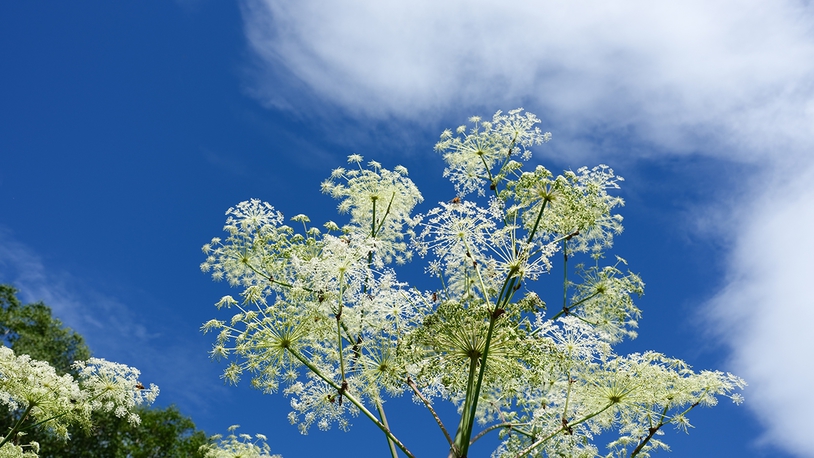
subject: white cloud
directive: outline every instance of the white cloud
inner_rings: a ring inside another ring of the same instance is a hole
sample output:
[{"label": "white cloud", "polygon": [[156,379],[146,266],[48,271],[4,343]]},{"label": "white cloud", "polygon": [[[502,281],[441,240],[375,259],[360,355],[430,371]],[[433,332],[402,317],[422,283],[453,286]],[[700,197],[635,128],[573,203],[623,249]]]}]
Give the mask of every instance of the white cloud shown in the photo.
[{"label": "white cloud", "polygon": [[748,405],[763,419],[768,430],[767,440],[781,444],[801,456],[814,456],[814,438],[810,435],[811,389],[814,384],[814,372],[810,363],[814,348],[810,328],[814,318],[814,301],[808,289],[814,279],[814,240],[811,236],[814,232],[814,189],[809,185],[814,179],[814,167],[801,173],[802,177],[789,186],[777,187],[768,186],[766,194],[759,199],[754,207],[770,210],[741,216],[746,224],[731,255],[727,285],[712,302],[719,322],[728,328],[722,330],[733,350],[735,371],[749,381]]},{"label": "white cloud", "polygon": [[810,261],[814,256],[809,234],[814,233],[814,194],[809,186],[814,168],[814,6],[808,0],[743,0],[660,2],[629,0],[621,2],[575,1],[395,1],[246,0],[243,4],[246,36],[261,68],[250,90],[266,103],[295,111],[309,97],[330,103],[361,119],[437,120],[440,115],[489,111],[523,106],[541,116],[555,136],[554,149],[588,157],[600,145],[604,155],[702,154],[752,165],[753,174],[743,179],[736,211],[725,209],[719,232],[736,230],[726,282],[715,302],[736,364],[751,383],[749,398],[768,430],[767,439],[801,455],[814,456],[814,437],[804,430],[814,403],[808,392],[814,381],[814,369],[807,368],[814,346],[804,327],[814,303],[807,289],[813,277]]},{"label": "white cloud", "polygon": [[245,32],[253,49],[276,78],[260,77],[254,91],[270,103],[295,106],[303,91],[289,89],[302,84],[315,94],[361,116],[418,118],[455,108],[533,105],[534,111],[558,124],[557,136],[562,139],[594,132],[612,133],[631,128],[639,139],[676,151],[694,151],[714,140],[732,146],[748,145],[740,153],[748,156],[777,146],[778,140],[791,141],[803,135],[811,141],[811,127],[814,66],[814,36],[811,10],[796,2],[735,1],[721,2],[578,1],[570,2],[515,1],[489,2],[419,0],[406,2],[347,1],[343,2],[255,0],[244,3]]}]

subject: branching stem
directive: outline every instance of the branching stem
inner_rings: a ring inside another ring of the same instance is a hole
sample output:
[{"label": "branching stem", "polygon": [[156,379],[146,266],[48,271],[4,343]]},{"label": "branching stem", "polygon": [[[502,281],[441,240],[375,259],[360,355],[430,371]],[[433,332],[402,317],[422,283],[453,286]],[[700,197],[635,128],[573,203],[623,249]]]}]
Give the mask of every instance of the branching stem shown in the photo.
[{"label": "branching stem", "polygon": [[[362,412],[366,416],[401,450],[410,458],[416,458],[406,447],[390,430],[387,426],[383,423],[371,412],[354,396],[345,389],[344,396]],[[306,358],[298,352],[291,348],[286,348],[290,353],[317,376],[338,391],[343,388],[332,379],[326,376]]]},{"label": "branching stem", "polygon": [[455,446],[452,439],[440,418],[435,411],[432,406],[430,402],[420,391],[415,383],[412,379],[408,377],[407,379],[407,383],[413,391],[418,398],[424,403],[425,407],[429,410],[448,442],[451,448]]},{"label": "branching stem", "polygon": [[[378,412],[381,418],[382,423],[389,431],[389,426],[384,410],[383,406],[380,400],[377,398],[374,402]],[[398,458],[398,453],[396,449],[396,445],[390,437],[386,435],[389,450],[392,458]]]},{"label": "branching stem", "polygon": [[526,448],[520,451],[514,458],[521,458],[529,454],[536,448],[557,435],[558,434],[576,426],[600,414],[615,404],[615,402],[611,402],[600,410],[585,417],[576,422],[564,424],[564,425],[549,435],[537,441],[536,441]]},{"label": "branching stem", "polygon": [[14,426],[9,432],[3,439],[0,443],[0,448],[15,436],[21,429],[22,424],[27,418],[30,413],[35,406],[35,403],[30,403],[19,419]]}]

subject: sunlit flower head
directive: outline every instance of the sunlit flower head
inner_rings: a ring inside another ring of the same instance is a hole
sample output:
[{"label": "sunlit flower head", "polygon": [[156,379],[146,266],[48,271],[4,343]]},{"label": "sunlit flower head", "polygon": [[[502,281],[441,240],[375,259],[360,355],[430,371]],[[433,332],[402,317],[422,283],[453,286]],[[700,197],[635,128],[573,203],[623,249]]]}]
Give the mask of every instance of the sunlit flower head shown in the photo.
[{"label": "sunlit flower head", "polygon": [[376,239],[378,244],[375,254],[386,262],[394,260],[403,261],[409,258],[410,254],[404,241],[408,231],[415,224],[411,214],[413,208],[424,199],[414,184],[408,177],[406,168],[399,166],[392,171],[383,168],[378,162],[370,161],[367,169],[361,166],[362,157],[358,155],[349,156],[349,163],[359,164],[358,168],[347,170],[342,168],[336,169],[329,179],[323,182],[322,191],[340,200],[338,208],[341,213],[350,213],[351,219],[349,229]]},{"label": "sunlit flower head", "polygon": [[500,110],[494,115],[491,121],[483,121],[478,117],[470,117],[471,128],[467,130],[466,126],[461,126],[456,130],[457,136],[448,130],[444,131],[435,147],[442,154],[448,165],[443,174],[453,182],[460,196],[475,192],[484,196],[484,184],[488,187],[500,173],[500,168],[516,156],[528,161],[532,155],[529,147],[547,142],[551,138],[551,133],[542,133],[536,125],[541,121],[534,115],[517,108],[504,115]]}]

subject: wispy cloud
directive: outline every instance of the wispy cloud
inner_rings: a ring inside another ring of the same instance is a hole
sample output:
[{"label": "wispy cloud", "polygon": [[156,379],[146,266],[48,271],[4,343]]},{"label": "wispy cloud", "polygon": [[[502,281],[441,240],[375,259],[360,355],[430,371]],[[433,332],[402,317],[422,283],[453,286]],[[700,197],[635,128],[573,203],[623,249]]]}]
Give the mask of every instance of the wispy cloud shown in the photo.
[{"label": "wispy cloud", "polygon": [[91,281],[81,279],[62,269],[46,264],[41,255],[17,240],[9,230],[0,225],[0,283],[10,284],[19,290],[19,297],[23,303],[42,301],[52,309],[54,316],[83,336],[96,356],[137,367],[144,374],[143,381],[157,383],[162,389],[161,402],[178,404],[190,408],[203,409],[212,404],[213,392],[226,399],[230,398],[221,386],[212,386],[211,381],[217,378],[217,368],[206,363],[205,353],[180,340],[175,332],[155,317],[137,313],[137,298],[126,302],[102,290]]},{"label": "wispy cloud", "polygon": [[[79,281],[66,272],[48,272],[41,257],[23,244],[17,241],[8,229],[0,227],[0,277],[4,283],[8,283],[20,290],[20,297],[23,302],[43,302],[50,307],[56,316],[83,335],[105,338],[108,334],[98,331],[107,327],[118,332],[110,334],[132,337],[136,334],[143,334],[143,329],[134,321],[124,320],[131,313],[118,301],[107,298],[96,297],[94,301],[84,301],[77,292]],[[94,313],[101,307],[105,313]]]},{"label": "wispy cloud", "polygon": [[[662,2],[517,1],[491,2],[414,0],[409,2],[244,0],[245,36],[257,58],[258,73],[250,90],[267,104],[294,110],[310,99],[325,101],[356,117],[377,120],[400,119],[414,122],[448,115],[524,106],[542,117],[556,137],[551,149],[586,158],[598,150],[621,159],[699,154],[745,164],[754,171],[730,191],[739,211],[719,206],[715,230],[734,238],[725,283],[715,301],[725,340],[731,345],[734,363],[751,382],[750,403],[768,427],[767,439],[802,455],[814,455],[814,437],[804,430],[806,412],[814,411],[814,399],[807,393],[814,376],[808,364],[814,345],[802,326],[814,303],[808,290],[814,246],[805,237],[814,231],[814,196],[809,186],[814,168],[814,5],[804,0],[750,0]],[[706,212],[715,202],[699,202]]]}]

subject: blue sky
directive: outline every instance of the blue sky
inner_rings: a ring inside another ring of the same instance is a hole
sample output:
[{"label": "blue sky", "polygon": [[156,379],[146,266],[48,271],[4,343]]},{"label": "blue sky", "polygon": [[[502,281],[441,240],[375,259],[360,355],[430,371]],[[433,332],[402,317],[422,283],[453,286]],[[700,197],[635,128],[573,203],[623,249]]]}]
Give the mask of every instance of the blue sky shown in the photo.
[{"label": "blue sky", "polygon": [[[286,422],[287,399],[221,383],[221,366],[206,359],[212,340],[197,329],[217,313],[212,304],[230,290],[199,271],[202,244],[220,233],[226,208],[253,197],[269,201],[288,216],[306,212],[315,220],[334,219],[335,202],[320,193],[319,183],[352,152],[388,165],[405,164],[429,205],[455,196],[451,186],[440,177],[444,165],[431,148],[441,131],[475,114],[486,116],[521,106],[540,117],[554,140],[536,150],[534,160],[554,170],[606,163],[624,177],[625,227],[614,248],[646,280],[640,338],[623,346],[626,351],[652,349],[685,359],[696,368],[731,370],[749,381],[745,406],[725,404],[695,413],[691,435],[667,431],[674,456],[814,457],[809,413],[814,411],[811,324],[814,241],[814,158],[814,4],[801,0],[567,2],[527,1],[480,2],[260,1],[185,0],[173,2],[2,3],[0,15],[0,281],[16,285],[25,301],[45,300],[62,320],[85,335],[96,355],[140,367],[144,380],[161,386],[160,404],[176,404],[210,435],[238,422],[244,432],[268,434],[273,450],[290,458],[330,453],[334,456],[383,456],[383,440],[359,418],[349,433],[313,431],[305,438]],[[404,399],[394,400],[391,423],[418,456],[437,456],[445,445],[426,412]]]}]

